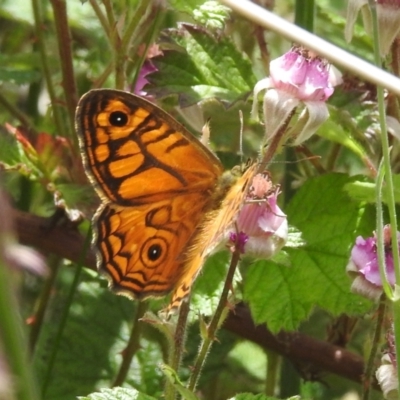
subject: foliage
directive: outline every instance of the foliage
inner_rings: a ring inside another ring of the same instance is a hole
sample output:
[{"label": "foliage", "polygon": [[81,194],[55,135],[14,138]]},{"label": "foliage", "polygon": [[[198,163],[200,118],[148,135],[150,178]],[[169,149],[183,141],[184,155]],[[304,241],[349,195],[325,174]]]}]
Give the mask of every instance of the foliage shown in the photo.
[{"label": "foliage", "polygon": [[[327,388],[318,365],[309,366],[310,361],[293,358],[294,369],[281,362],[272,349],[253,336],[254,326],[246,325],[234,335],[222,322],[235,315],[235,305],[243,302],[250,311],[253,322],[276,334],[283,331],[298,331],[333,345],[340,345],[332,337],[346,338],[342,344],[362,359],[371,346],[369,340],[374,322],[375,303],[349,291],[352,281],[345,271],[356,236],[372,236],[376,222],[376,177],[382,156],[376,89],[370,83],[348,76],[329,101],[330,117],[307,142],[295,149],[283,146],[268,166],[272,181],[280,187],[279,203],[290,225],[287,245],[270,260],[255,260],[244,254],[229,284],[224,280],[234,255],[224,246],[209,257],[193,287],[187,326],[179,325],[178,315],[166,320],[157,313],[168,305],[169,297],[134,303],[107,290],[105,280],[96,273],[93,259],[82,252],[89,224],[99,202],[85,174],[74,127],[74,112],[79,97],[92,88],[106,87],[138,92],[136,81],[147,80],[141,91],[190,129],[196,137],[209,119],[212,147],[227,169],[244,162],[242,157],[256,159],[266,145],[263,126],[250,118],[252,92],[257,80],[267,75],[269,60],[281,55],[289,45],[278,35],[264,30],[215,1],[193,0],[148,1],[140,0],[39,1],[0,0],[0,185],[18,216],[28,213],[47,218],[44,231],[58,227],[68,236],[80,232],[79,248],[70,249],[70,260],[57,253],[57,243],[44,243],[29,235],[28,225],[14,225],[21,239],[43,251],[49,268],[47,276],[35,276],[25,271],[11,271],[19,306],[7,306],[6,292],[0,298],[0,314],[10,314],[26,321],[26,338],[18,338],[27,373],[39,390],[29,400],[174,399],[179,395],[188,400],[263,400],[300,395],[321,399],[339,398],[360,387],[345,378],[328,372],[326,380],[335,383]],[[372,41],[358,25],[352,45],[345,44],[342,33],[345,22],[343,2],[325,2],[316,9],[315,24],[318,35],[358,53],[363,58],[372,59]],[[0,329],[0,382],[9,380],[5,399],[24,399],[23,384],[8,377],[19,374],[14,367],[17,358]],[[8,273],[16,264],[10,256],[12,229],[0,220],[0,269]],[[399,140],[391,137],[392,172],[398,173]],[[344,314],[360,321],[355,329],[335,328]],[[295,9],[283,1],[275,11],[288,18]],[[390,196],[386,185],[382,193],[385,217]],[[389,96],[389,110],[396,117],[398,103]],[[152,71],[145,76],[140,76],[150,63]],[[289,388],[283,383],[285,377],[294,384]],[[301,377],[314,383],[300,382]]]}]

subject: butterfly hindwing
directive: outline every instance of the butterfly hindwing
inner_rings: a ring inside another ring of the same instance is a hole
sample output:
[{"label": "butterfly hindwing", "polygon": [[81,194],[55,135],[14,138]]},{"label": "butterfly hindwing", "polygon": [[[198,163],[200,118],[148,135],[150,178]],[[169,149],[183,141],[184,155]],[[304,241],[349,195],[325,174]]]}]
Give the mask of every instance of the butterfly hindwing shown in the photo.
[{"label": "butterfly hindwing", "polygon": [[145,298],[151,296],[159,296],[167,293],[172,290],[185,271],[186,258],[184,252],[204,214],[202,209],[207,199],[201,200],[197,193],[177,196],[173,198],[135,207],[122,207],[109,204],[102,206],[98,211],[94,219],[95,232],[94,241],[99,254],[100,269],[110,280],[112,288],[117,292],[136,298]]}]

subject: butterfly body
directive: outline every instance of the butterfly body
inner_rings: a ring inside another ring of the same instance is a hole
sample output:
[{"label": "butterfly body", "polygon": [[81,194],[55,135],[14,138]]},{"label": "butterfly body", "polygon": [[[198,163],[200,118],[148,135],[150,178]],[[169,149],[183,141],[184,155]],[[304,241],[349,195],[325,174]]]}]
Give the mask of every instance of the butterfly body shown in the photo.
[{"label": "butterfly body", "polygon": [[243,182],[221,202],[233,211],[214,213],[216,188],[223,171],[222,165],[216,156],[172,117],[153,104],[137,96],[117,90],[100,89],[90,91],[81,98],[76,112],[76,127],[86,172],[101,200],[101,204],[93,219],[94,235],[93,241],[97,250],[99,270],[109,278],[112,288],[119,293],[140,299],[152,296],[162,296],[174,289],[171,307],[176,308],[187,295],[209,249],[215,240],[219,238],[238,209],[244,195],[236,196],[245,190]]}]

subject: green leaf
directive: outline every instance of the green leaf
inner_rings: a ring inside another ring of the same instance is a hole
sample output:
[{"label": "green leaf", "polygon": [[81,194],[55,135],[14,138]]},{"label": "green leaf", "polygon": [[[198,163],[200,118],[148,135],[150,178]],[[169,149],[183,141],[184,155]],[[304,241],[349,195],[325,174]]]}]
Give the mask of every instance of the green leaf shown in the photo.
[{"label": "green leaf", "polygon": [[172,40],[179,46],[179,50],[165,50],[163,55],[152,59],[159,72],[151,74],[147,77],[151,84],[145,88],[149,93],[157,97],[163,97],[174,94],[179,95],[179,103],[181,107],[189,106],[207,98],[217,98],[224,102],[231,103],[237,100],[245,94],[251,91],[256,81],[250,60],[242,53],[238,51],[231,41],[226,38],[217,39],[205,30],[197,27],[185,24],[178,30],[174,29],[168,30],[168,40]]},{"label": "green leaf", "polygon": [[1,129],[0,134],[0,162],[10,166],[14,165],[19,162],[22,162],[21,157],[21,152],[17,142],[14,136],[7,132]]},{"label": "green leaf", "polygon": [[[365,177],[360,177],[360,180],[355,181],[348,184],[344,187],[349,196],[353,199],[357,201],[365,201],[372,204],[376,202],[376,184],[369,179]],[[400,175],[398,174],[393,176],[393,181],[395,201],[400,204]],[[387,203],[388,194],[387,193],[388,189],[386,185],[383,188],[383,194],[382,198],[385,203]]]},{"label": "green leaf", "polygon": [[291,265],[290,267],[276,262],[261,260],[254,263],[247,271],[244,289],[244,298],[249,304],[255,323],[267,323],[269,328],[275,332],[282,330],[295,330],[301,321],[305,320],[316,305],[336,315],[344,312],[351,315],[367,311],[370,305],[366,300],[350,292],[350,280],[345,271],[351,247],[354,243],[355,237],[366,223],[372,232],[374,224],[374,214],[368,213],[362,204],[352,201],[343,189],[345,185],[357,179],[340,174],[330,174],[307,181],[296,194],[285,211],[288,217],[289,223],[299,229],[306,244],[298,248],[286,248]]},{"label": "green leaf", "polygon": [[35,150],[30,143],[24,147],[20,141],[17,141],[15,136],[8,133],[4,133],[0,130],[0,165],[7,171],[17,171],[22,175],[32,180],[40,180],[43,176],[42,166],[39,161]]},{"label": "green leaf", "polygon": [[356,181],[349,183],[345,185],[344,189],[353,200],[358,201],[365,201],[373,204],[376,200],[376,187],[375,183],[369,180],[364,179],[361,181]]},{"label": "green leaf", "polygon": [[203,4],[193,11],[193,17],[195,21],[203,25],[208,28],[213,29],[217,29],[221,30],[224,28],[225,22],[228,19],[230,10],[229,8],[221,4],[217,1],[208,1]]},{"label": "green leaf", "polygon": [[[60,287],[54,299],[48,317],[48,322],[43,326],[43,330],[34,361],[35,369],[42,385],[53,346],[58,345],[58,352],[51,375],[45,399],[70,400],[76,396],[93,392],[100,387],[107,387],[114,379],[122,361],[121,354],[127,345],[129,339],[135,312],[135,302],[116,295],[104,287],[100,287],[98,277],[90,271],[84,274],[69,312],[69,316],[60,343],[54,343],[55,333],[58,327],[60,313],[60,306],[64,304],[66,287],[71,278],[72,268],[62,268]],[[153,327],[146,324],[143,328],[145,336],[141,338],[139,349],[132,361],[125,384],[157,397],[161,394],[164,379],[160,370],[154,367],[162,360],[162,353],[159,344],[150,336],[154,331]]]},{"label": "green leaf", "polygon": [[78,400],[155,400],[156,398],[149,396],[145,394],[141,393],[135,389],[131,389],[119,387],[115,387],[111,389],[106,388],[104,389],[100,389],[100,392],[93,393],[86,397],[82,397],[78,396]]}]

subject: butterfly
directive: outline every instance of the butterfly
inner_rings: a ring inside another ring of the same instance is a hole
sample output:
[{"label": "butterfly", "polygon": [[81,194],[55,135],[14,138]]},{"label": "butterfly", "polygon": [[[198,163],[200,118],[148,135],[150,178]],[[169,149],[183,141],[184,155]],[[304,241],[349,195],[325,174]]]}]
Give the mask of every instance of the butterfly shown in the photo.
[{"label": "butterfly", "polygon": [[130,93],[109,89],[96,89],[88,92],[80,99],[76,113],[76,127],[85,170],[101,201],[100,205],[93,218],[93,243],[97,253],[97,265],[100,272],[106,275],[114,292],[136,299],[164,296],[173,290],[171,302],[166,311],[176,310],[187,296],[207,256],[223,236],[228,226],[232,224],[243,202],[256,169],[254,164],[227,190],[221,162],[213,153],[170,115],[149,101]]}]

